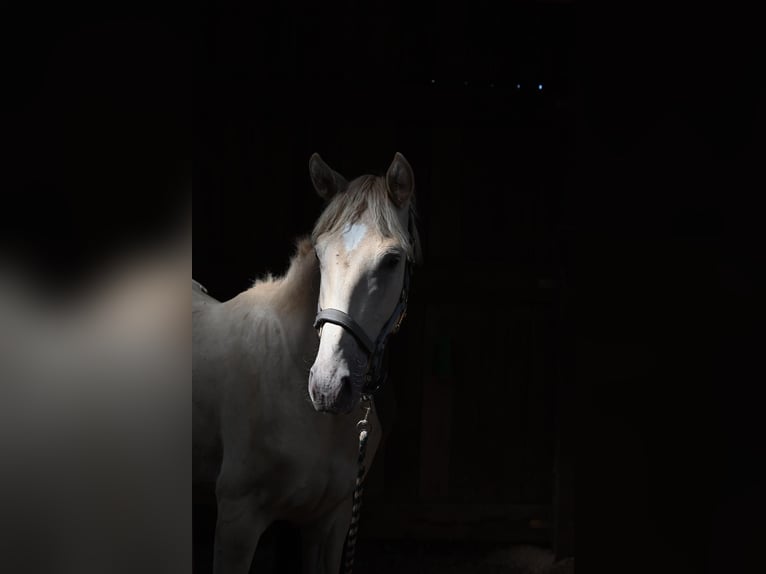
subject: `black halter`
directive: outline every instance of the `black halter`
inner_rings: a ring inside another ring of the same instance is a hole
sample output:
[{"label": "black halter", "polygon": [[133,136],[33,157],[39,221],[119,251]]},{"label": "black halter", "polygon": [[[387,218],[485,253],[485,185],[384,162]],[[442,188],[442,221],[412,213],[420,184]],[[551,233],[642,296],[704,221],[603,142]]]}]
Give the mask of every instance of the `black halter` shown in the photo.
[{"label": "black halter", "polygon": [[[362,392],[366,394],[374,393],[384,384],[387,378],[387,351],[386,346],[389,336],[398,332],[406,315],[409,292],[413,263],[410,257],[406,259],[403,284],[399,300],[392,314],[381,330],[374,343],[358,323],[348,314],[337,309],[330,308],[318,310],[313,327],[319,331],[324,323],[336,324],[351,333],[359,344],[368,353],[368,362]],[[409,230],[412,239],[412,214],[410,214]]]}]

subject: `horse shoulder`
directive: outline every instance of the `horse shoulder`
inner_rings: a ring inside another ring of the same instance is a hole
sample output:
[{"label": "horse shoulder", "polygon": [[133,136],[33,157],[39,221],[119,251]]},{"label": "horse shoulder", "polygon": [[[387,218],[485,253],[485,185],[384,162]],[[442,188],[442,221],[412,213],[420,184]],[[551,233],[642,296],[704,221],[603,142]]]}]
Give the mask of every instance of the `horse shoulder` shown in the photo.
[{"label": "horse shoulder", "polygon": [[233,362],[241,364],[244,370],[249,375],[262,373],[266,371],[273,373],[282,373],[285,366],[284,362],[289,353],[289,341],[284,319],[278,308],[270,304],[267,298],[246,292],[247,297],[235,298],[229,307],[229,327],[226,332],[225,345],[232,355]]},{"label": "horse shoulder", "polygon": [[231,436],[251,437],[275,415],[275,407],[279,402],[285,379],[297,376],[288,352],[288,335],[280,312],[256,294],[247,292],[224,304],[225,323],[219,331],[219,343],[224,351],[217,370],[223,378],[221,391],[222,395],[221,412],[222,422],[232,427]]}]

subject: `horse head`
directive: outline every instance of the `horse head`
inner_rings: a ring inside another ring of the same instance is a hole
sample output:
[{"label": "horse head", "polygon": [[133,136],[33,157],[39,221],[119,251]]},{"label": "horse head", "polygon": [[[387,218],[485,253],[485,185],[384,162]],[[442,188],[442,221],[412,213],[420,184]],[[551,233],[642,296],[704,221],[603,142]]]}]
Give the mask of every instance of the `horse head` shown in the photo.
[{"label": "horse head", "polygon": [[363,175],[349,183],[314,153],[309,164],[312,185],[327,204],[312,233],[312,241],[319,264],[321,277],[315,326],[320,336],[318,351],[309,374],[308,391],[315,409],[322,412],[347,413],[356,407],[363,393],[374,387],[381,376],[381,361],[388,336],[397,330],[405,311],[411,264],[419,257],[419,243],[413,221],[414,199],[414,178],[412,168],[403,156],[397,152],[384,177]]}]

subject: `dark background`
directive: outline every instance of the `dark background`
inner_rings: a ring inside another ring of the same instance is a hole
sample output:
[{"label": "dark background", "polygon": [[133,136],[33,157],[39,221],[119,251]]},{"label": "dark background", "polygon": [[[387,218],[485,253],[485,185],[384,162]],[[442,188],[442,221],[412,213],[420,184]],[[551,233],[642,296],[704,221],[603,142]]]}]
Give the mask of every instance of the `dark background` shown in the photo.
[{"label": "dark background", "polygon": [[[380,549],[417,556],[434,549],[529,542],[574,552],[572,493],[577,490],[577,554],[590,566],[625,572],[739,572],[758,560],[756,535],[763,520],[762,367],[762,212],[764,137],[762,35],[755,15],[731,3],[688,7],[586,7],[565,2],[515,2],[501,9],[479,1],[463,7],[396,2],[307,7],[264,2],[249,6],[200,5],[191,22],[178,11],[155,8],[154,17],[128,17],[122,8],[108,17],[75,7],[3,20],[4,83],[2,253],[26,264],[55,295],[96,274],[119,250],[156,241],[176,227],[194,153],[194,276],[224,300],[267,271],[283,272],[295,237],[308,232],[321,207],[308,182],[307,160],[314,151],[348,177],[386,169],[396,150],[405,154],[415,171],[426,264],[417,271],[410,315],[392,350],[392,392],[397,405],[391,436],[375,465],[365,509],[395,508],[400,514],[366,514],[358,561]],[[398,545],[380,546],[375,539],[395,529],[397,515],[405,521]],[[437,429],[449,429],[449,450],[430,449]],[[282,529],[271,538],[272,547],[290,548],[290,533]],[[191,61],[195,69],[193,137],[191,131]],[[554,473],[557,443],[564,470]]]},{"label": "dark background", "polygon": [[763,343],[760,254],[760,190],[764,189],[764,90],[762,36],[755,30],[753,16],[740,5],[713,4],[706,7],[677,6],[651,9],[632,4],[621,9],[578,8],[578,76],[582,99],[578,108],[576,178],[580,190],[573,210],[577,224],[576,258],[571,262],[577,282],[578,507],[578,536],[588,540],[586,553],[619,565],[620,571],[715,572],[757,568],[756,538],[764,508],[762,458],[760,390],[753,382],[763,377],[758,349]]}]

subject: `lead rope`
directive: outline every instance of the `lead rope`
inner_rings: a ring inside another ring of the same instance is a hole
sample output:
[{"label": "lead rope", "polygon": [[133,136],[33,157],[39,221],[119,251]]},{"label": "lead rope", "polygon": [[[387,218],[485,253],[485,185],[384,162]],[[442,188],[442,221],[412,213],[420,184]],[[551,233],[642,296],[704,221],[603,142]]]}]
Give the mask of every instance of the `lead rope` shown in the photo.
[{"label": "lead rope", "polygon": [[364,466],[368,436],[371,429],[371,424],[368,418],[371,408],[371,404],[369,395],[363,395],[362,400],[367,404],[364,418],[357,423],[357,429],[359,433],[358,462],[358,469],[353,496],[351,519],[346,541],[345,564],[345,574],[352,574],[356,541],[357,537],[363,489],[363,480],[365,472],[365,466]]}]

